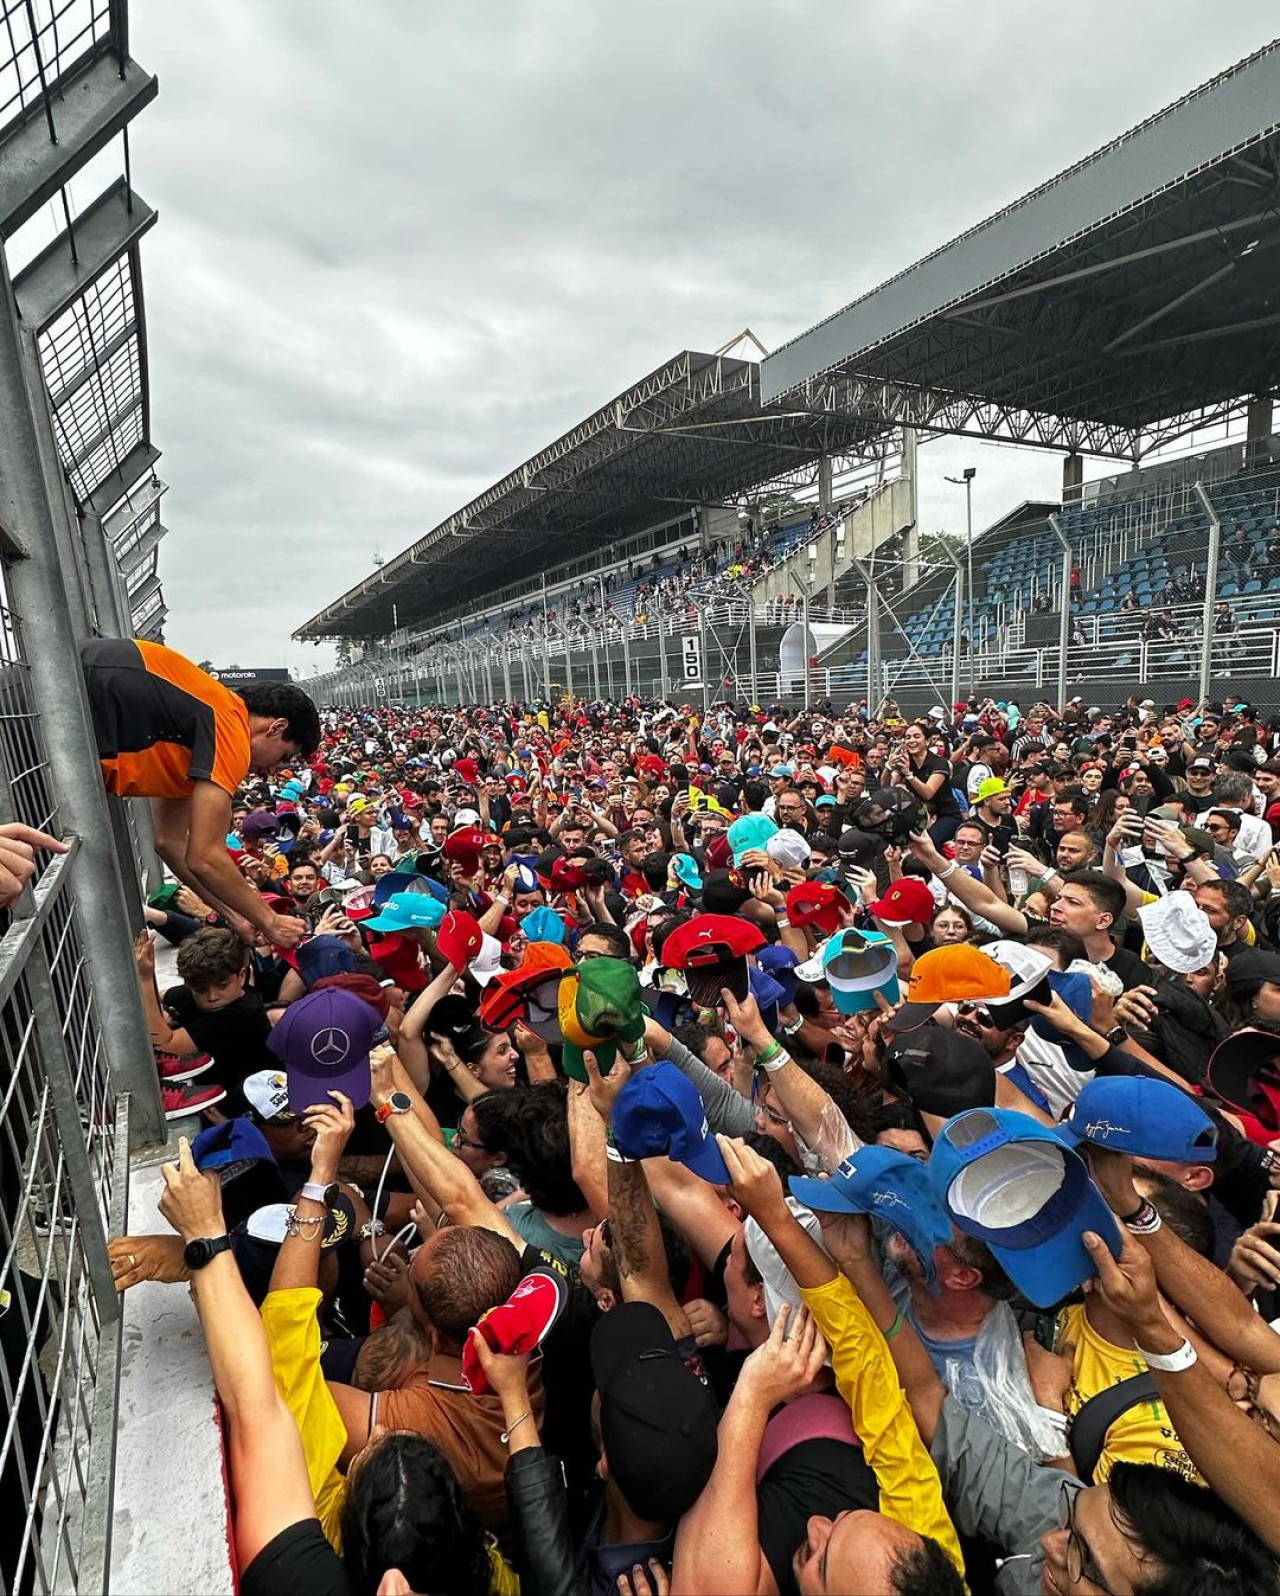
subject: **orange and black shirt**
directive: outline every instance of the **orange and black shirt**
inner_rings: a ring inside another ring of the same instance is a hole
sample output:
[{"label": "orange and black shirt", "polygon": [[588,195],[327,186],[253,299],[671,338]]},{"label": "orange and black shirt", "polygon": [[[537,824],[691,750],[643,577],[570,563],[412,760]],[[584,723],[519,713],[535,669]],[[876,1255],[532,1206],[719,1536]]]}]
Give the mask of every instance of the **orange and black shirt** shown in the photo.
[{"label": "orange and black shirt", "polygon": [[242,699],[175,651],[154,643],[130,639],[92,639],[81,646],[81,656],[99,757],[107,790],[121,797],[189,798],[197,781],[211,781],[233,796],[250,771],[249,711]]}]

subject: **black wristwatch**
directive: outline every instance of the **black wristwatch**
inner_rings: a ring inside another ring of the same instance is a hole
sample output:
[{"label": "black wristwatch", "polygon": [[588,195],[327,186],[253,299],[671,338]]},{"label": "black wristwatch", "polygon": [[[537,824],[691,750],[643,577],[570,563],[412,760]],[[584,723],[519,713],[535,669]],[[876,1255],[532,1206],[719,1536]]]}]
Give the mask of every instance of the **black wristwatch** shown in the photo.
[{"label": "black wristwatch", "polygon": [[1119,1045],[1128,1040],[1127,1032],[1124,1026],[1117,1024],[1104,1034],[1104,1039],[1114,1046]]},{"label": "black wristwatch", "polygon": [[213,1238],[199,1238],[188,1243],[184,1249],[184,1262],[187,1268],[193,1271],[197,1271],[205,1267],[219,1254],[230,1249],[231,1240],[228,1234]]}]

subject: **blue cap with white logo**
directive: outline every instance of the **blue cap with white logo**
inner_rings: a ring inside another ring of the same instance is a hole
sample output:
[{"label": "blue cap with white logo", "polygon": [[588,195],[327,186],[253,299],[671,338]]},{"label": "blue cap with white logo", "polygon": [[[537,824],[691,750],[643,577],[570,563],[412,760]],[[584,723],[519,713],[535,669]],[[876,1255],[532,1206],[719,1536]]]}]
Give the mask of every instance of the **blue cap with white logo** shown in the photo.
[{"label": "blue cap with white logo", "polygon": [[711,1183],[727,1184],[730,1178],[722,1154],[709,1128],[702,1100],[696,1088],[674,1064],[662,1061],[639,1071],[624,1085],[615,1102],[612,1122],[615,1145],[625,1157],[633,1159],[665,1155]]},{"label": "blue cap with white logo", "polygon": [[1187,1163],[1212,1163],[1217,1157],[1218,1128],[1193,1097],[1169,1081],[1138,1077],[1100,1077],[1083,1086],[1068,1117],[1054,1129],[1064,1144],[1073,1147],[1086,1143],[1137,1157]]},{"label": "blue cap with white logo", "polygon": [[867,1144],[843,1162],[828,1178],[791,1177],[788,1183],[791,1194],[815,1212],[870,1214],[902,1235],[930,1271],[934,1250],[951,1242],[953,1231],[949,1218],[932,1185],[927,1165],[896,1149]]},{"label": "blue cap with white logo", "polygon": [[447,912],[444,904],[431,894],[418,892],[396,893],[382,905],[379,915],[364,921],[365,928],[379,932],[396,932],[414,929],[435,929],[441,924]]},{"label": "blue cap with white logo", "polygon": [[1018,1291],[1037,1307],[1048,1308],[1058,1303],[1096,1272],[1081,1237],[1088,1230],[1102,1236],[1118,1258],[1122,1238],[1116,1219],[1091,1179],[1083,1159],[1043,1124],[1017,1111],[978,1107],[949,1118],[936,1136],[929,1166],[933,1187],[959,1230],[985,1242]]}]

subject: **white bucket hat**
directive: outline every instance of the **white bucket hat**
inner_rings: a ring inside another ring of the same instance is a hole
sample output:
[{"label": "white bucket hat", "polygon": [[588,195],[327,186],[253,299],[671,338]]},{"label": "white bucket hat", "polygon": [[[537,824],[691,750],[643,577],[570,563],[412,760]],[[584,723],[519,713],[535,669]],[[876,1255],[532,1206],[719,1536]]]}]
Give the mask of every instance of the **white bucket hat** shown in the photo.
[{"label": "white bucket hat", "polygon": [[1209,963],[1217,949],[1216,937],[1204,911],[1186,891],[1176,891],[1138,909],[1145,938],[1153,956],[1168,969],[1184,975],[1201,969]]}]

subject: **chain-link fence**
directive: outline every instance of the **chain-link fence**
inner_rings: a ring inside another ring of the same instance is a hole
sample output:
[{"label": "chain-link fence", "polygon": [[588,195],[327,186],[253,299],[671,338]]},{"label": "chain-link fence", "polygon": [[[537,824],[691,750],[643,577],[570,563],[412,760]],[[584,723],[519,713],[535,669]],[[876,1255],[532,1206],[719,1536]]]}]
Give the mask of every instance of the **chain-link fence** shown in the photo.
[{"label": "chain-link fence", "polygon": [[[163,1140],[164,1110],[133,971],[130,932],[140,913],[139,874],[154,866],[148,816],[104,797],[78,663],[78,645],[89,635],[157,634],[164,610],[155,557],[161,535],[150,423],[138,241],[155,216],[132,190],[128,124],[155,94],[155,82],[129,58],[125,0],[0,0],[0,658],[0,824],[22,823],[64,839],[67,852],[39,852],[36,878],[0,914],[0,1502],[0,1592],[104,1592],[108,1587],[122,1318],[106,1238],[123,1227],[131,1143]],[[99,193],[94,178],[113,152],[120,177]]]}]

